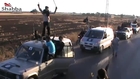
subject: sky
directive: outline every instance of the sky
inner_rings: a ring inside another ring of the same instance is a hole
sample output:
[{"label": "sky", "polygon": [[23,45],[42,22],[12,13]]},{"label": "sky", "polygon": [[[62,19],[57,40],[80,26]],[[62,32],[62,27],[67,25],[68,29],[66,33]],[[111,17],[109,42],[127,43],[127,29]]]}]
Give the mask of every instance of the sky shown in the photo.
[{"label": "sky", "polygon": [[[55,2],[58,8],[57,12],[68,12],[85,13],[93,13],[100,12],[105,13],[106,7],[106,0],[55,0]],[[125,14],[134,15],[132,14],[139,16],[140,16],[139,6],[140,0],[109,0],[109,13],[116,14]],[[36,9],[38,10],[37,4],[40,3],[40,6],[43,10],[45,6],[49,6],[50,11],[54,11],[55,10],[55,6],[53,2],[53,0],[0,0],[0,12],[2,9],[3,6],[4,8],[4,3],[10,3],[13,7],[22,8],[22,11],[31,11],[32,9]]]}]

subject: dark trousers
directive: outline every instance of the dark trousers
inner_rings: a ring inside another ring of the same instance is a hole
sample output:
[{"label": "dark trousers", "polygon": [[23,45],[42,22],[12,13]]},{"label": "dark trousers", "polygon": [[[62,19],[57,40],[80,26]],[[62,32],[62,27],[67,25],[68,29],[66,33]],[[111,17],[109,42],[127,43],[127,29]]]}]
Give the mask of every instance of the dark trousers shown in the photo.
[{"label": "dark trousers", "polygon": [[46,26],[47,28],[47,34],[50,35],[50,27],[49,22],[43,22],[43,25],[42,36],[45,36]]}]

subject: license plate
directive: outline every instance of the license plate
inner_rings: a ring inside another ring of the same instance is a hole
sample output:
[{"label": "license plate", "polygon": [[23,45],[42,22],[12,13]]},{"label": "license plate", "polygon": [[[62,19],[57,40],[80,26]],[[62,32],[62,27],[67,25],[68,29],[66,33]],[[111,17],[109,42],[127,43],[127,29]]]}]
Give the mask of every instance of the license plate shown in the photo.
[{"label": "license plate", "polygon": [[84,49],[90,50],[92,49],[87,47]]}]

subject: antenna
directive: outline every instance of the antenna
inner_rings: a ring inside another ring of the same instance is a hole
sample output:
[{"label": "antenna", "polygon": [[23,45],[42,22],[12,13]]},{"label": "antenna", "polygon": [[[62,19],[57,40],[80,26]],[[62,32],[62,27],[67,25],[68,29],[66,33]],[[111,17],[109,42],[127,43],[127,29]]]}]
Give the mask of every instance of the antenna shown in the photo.
[{"label": "antenna", "polygon": [[109,0],[106,0],[106,7],[105,12],[105,16],[106,28],[108,25],[108,21],[109,21],[108,17],[109,13],[108,14],[109,8]]}]

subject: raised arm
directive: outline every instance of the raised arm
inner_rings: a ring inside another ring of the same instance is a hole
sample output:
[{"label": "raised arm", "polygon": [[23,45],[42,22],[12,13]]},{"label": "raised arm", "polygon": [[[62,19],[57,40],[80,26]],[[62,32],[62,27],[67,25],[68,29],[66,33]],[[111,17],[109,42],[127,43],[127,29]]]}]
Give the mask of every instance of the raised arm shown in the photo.
[{"label": "raised arm", "polygon": [[40,8],[40,4],[38,4],[38,7],[41,13],[43,13],[42,9]]},{"label": "raised arm", "polygon": [[54,12],[50,12],[50,14],[55,14],[57,10],[57,7],[56,7]]}]

